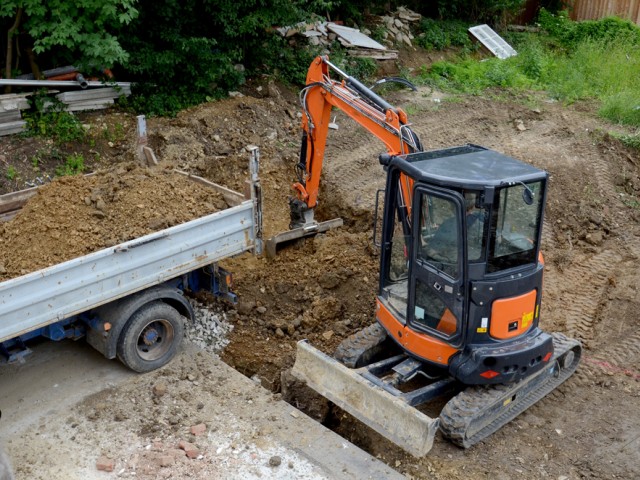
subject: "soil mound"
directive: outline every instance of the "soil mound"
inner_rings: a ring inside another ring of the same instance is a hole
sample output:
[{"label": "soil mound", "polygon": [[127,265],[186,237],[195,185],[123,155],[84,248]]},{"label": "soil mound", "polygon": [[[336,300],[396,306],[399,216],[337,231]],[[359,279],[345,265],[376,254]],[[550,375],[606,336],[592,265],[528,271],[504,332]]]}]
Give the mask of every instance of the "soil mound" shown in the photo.
[{"label": "soil mound", "polygon": [[142,168],[121,167],[116,169],[82,177],[62,177],[38,190],[13,220],[0,225],[0,281],[9,279],[136,238],[226,208],[226,202],[218,193],[171,170],[154,170]]}]

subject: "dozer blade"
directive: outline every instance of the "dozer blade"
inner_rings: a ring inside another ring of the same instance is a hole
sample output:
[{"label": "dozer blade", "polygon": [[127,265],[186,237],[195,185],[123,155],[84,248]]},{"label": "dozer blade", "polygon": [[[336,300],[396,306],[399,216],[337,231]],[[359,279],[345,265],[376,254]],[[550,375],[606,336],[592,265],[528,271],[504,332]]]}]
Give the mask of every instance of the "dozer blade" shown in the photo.
[{"label": "dozer blade", "polygon": [[392,395],[359,374],[357,370],[353,370],[314,348],[304,340],[297,343],[296,360],[291,373],[313,389],[376,431],[416,457],[424,456],[432,447],[435,435],[439,426],[439,419],[430,418],[401,399]]},{"label": "dozer blade", "polygon": [[341,227],[343,224],[343,220],[339,218],[334,219],[319,223],[315,223],[309,226],[301,227],[279,233],[270,238],[266,242],[266,253],[269,258],[274,258],[276,255],[278,247],[283,244],[288,243],[301,238],[325,232],[333,228]]}]

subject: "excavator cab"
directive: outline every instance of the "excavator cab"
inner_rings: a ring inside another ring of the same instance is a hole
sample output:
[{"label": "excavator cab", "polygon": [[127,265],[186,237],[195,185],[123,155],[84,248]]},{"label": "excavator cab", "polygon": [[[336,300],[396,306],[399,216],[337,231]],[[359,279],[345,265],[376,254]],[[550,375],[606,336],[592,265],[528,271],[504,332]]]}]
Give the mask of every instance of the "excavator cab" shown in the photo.
[{"label": "excavator cab", "polygon": [[410,355],[435,368],[448,369],[450,375],[466,385],[513,382],[540,370],[552,356],[553,338],[538,328],[543,266],[540,253],[540,243],[547,179],[546,172],[497,152],[473,145],[450,149],[397,156],[382,155],[381,162],[388,171],[382,235],[381,268],[377,318],[390,337]]}]

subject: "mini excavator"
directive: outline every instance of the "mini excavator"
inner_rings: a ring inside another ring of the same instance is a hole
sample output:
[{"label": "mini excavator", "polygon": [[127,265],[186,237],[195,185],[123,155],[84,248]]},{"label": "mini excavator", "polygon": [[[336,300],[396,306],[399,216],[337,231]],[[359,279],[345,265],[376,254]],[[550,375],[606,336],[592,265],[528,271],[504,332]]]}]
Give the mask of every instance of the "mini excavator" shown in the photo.
[{"label": "mini excavator", "polygon": [[[466,448],[486,438],[557,387],[576,371],[581,355],[581,343],[563,335],[543,332],[539,327],[544,263],[540,248],[548,173],[495,151],[474,144],[424,152],[418,136],[410,129],[406,113],[330,63],[326,56],[313,60],[301,95],[303,132],[298,182],[293,185],[296,196],[290,199],[292,232],[302,235],[321,230],[314,218],[332,106],[341,110],[386,144],[387,151],[378,158],[387,175],[382,216],[379,283],[375,315],[377,322],[344,340],[331,358],[304,341],[298,343],[293,375],[306,382],[308,386],[415,456],[423,456],[430,450],[438,427],[453,443]],[[428,415],[432,404],[441,405],[446,401],[437,418]],[[342,77],[339,81],[331,79],[332,72]]]}]

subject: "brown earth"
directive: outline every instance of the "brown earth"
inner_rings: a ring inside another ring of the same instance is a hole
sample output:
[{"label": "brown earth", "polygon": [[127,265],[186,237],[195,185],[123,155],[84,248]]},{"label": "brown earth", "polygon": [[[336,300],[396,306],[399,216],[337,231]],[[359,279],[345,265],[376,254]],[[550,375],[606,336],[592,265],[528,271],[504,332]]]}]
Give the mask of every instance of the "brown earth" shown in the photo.
[{"label": "brown earth", "polygon": [[61,177],[46,185],[39,188],[36,193],[10,222],[0,223],[0,281],[15,277],[136,238],[226,208],[226,202],[216,191],[196,183],[172,170],[136,168],[131,164],[88,176]]},{"label": "brown earth", "polygon": [[[484,145],[548,170],[551,177],[542,243],[547,260],[541,325],[545,330],[563,332],[584,342],[584,360],[576,375],[509,425],[466,452],[439,438],[428,457],[417,460],[342,413],[334,413],[328,421],[341,434],[403,473],[415,478],[634,478],[640,469],[640,414],[637,407],[640,395],[640,355],[638,269],[640,250],[640,155],[616,142],[607,132],[617,128],[596,118],[594,104],[559,105],[536,93],[526,96],[447,97],[424,88],[416,93],[396,92],[388,98],[405,109],[427,149],[471,143]],[[221,355],[225,361],[274,391],[281,390],[281,372],[293,364],[296,340],[304,338],[328,353],[345,337],[373,321],[378,256],[370,238],[375,191],[383,186],[384,176],[376,158],[384,146],[338,112],[339,131],[330,133],[318,216],[325,219],[342,216],[346,227],[302,242],[282,252],[276,259],[241,257],[225,263],[233,271],[240,302],[235,308],[213,304],[211,308],[226,309],[234,325],[229,344]],[[266,236],[287,229],[289,184],[294,180],[293,165],[297,160],[299,131],[294,94],[271,85],[255,97],[245,97],[204,105],[181,113],[176,120],[154,119],[148,123],[152,144],[164,165],[184,169],[235,189],[241,188],[247,173],[247,145],[260,145]],[[326,413],[326,404],[306,396],[298,406],[319,417]]]}]

